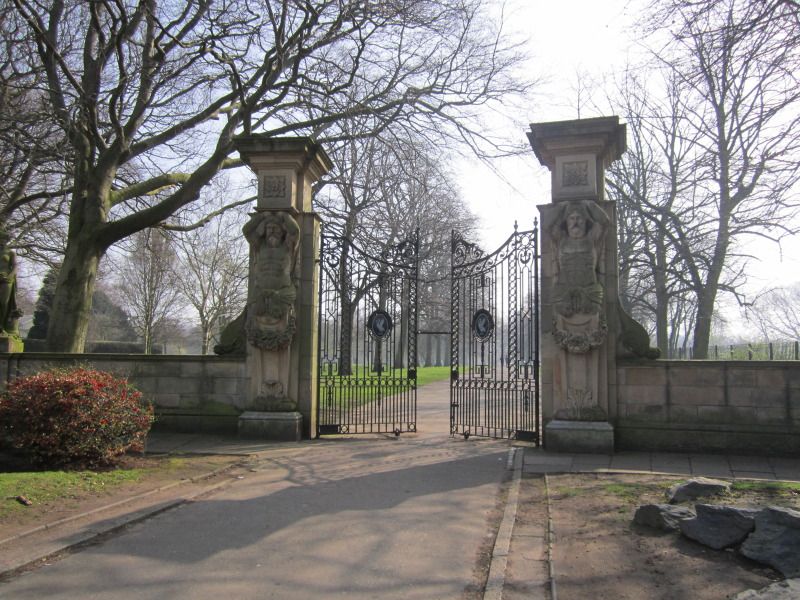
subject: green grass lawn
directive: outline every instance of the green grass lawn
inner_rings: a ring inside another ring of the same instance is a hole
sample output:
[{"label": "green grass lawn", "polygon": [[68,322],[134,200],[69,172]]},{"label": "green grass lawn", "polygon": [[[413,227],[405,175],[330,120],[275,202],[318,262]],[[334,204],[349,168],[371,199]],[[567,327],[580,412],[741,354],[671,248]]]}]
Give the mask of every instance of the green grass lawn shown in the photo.
[{"label": "green grass lawn", "polygon": [[[27,510],[25,506],[15,500],[15,496],[24,496],[37,506],[47,503],[77,497],[88,493],[95,494],[102,493],[127,483],[136,483],[154,469],[150,468],[134,468],[94,472],[89,470],[64,471],[58,470],[28,471],[0,473],[0,519],[11,517],[16,513]],[[166,460],[160,467],[170,469],[179,469],[185,459]]]},{"label": "green grass lawn", "polygon": [[[410,387],[406,369],[394,369],[379,376],[363,367],[354,366],[354,374],[346,377],[330,377],[322,379],[320,389],[320,402],[323,408],[327,405],[346,402],[351,406],[361,406],[382,398],[390,397],[406,390]],[[417,388],[436,381],[447,380],[450,376],[450,367],[421,367],[417,369]]]},{"label": "green grass lawn", "polygon": [[781,497],[797,497],[800,493],[800,483],[796,482],[762,481],[736,481],[731,484],[731,491],[734,495],[738,493],[749,492],[754,492],[768,496]]},{"label": "green grass lawn", "polygon": [[450,379],[450,366],[443,366],[441,367],[422,367],[417,369],[417,386],[419,387],[438,381]]}]

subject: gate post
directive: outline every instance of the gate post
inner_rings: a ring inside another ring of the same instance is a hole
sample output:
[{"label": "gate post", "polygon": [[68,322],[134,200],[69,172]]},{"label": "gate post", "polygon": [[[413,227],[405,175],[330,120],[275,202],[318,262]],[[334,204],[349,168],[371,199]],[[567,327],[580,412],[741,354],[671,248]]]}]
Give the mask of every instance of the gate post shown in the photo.
[{"label": "gate post", "polygon": [[541,345],[542,417],[545,431],[544,444],[548,450],[571,452],[614,452],[613,423],[616,417],[616,344],[619,332],[616,215],[615,203],[604,199],[604,170],[626,150],[626,126],[615,117],[532,124],[528,138],[539,161],[551,171],[552,203],[540,205],[542,273],[541,308]]},{"label": "gate post", "polygon": [[258,192],[256,208],[242,230],[250,245],[250,261],[247,304],[244,321],[247,372],[249,379],[246,411],[239,418],[240,436],[279,440],[299,440],[301,436],[310,437],[316,430],[318,338],[318,268],[320,219],[312,208],[312,185],[331,169],[332,163],[324,150],[309,138],[273,138],[258,136],[243,136],[236,139],[236,146],[243,160],[257,174]]}]

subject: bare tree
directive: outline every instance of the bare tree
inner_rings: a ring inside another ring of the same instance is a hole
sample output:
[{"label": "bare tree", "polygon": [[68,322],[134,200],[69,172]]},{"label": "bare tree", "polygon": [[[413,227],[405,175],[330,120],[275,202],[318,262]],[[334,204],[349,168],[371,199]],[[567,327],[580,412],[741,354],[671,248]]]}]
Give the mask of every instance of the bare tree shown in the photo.
[{"label": "bare tree", "polygon": [[[176,284],[184,297],[197,314],[201,339],[201,354],[207,354],[214,336],[240,313],[246,303],[248,270],[248,248],[241,231],[241,224],[247,217],[239,210],[226,212],[200,227],[174,235],[175,245],[178,252],[175,274]],[[217,207],[224,203],[223,191],[217,188]]]},{"label": "bare tree", "polygon": [[[673,71],[648,72],[643,76],[631,71],[624,73],[617,95],[617,108],[628,122],[629,148],[625,155],[608,169],[607,184],[610,196],[617,201],[621,300],[624,308],[644,324],[652,324],[662,357],[672,355],[683,324],[675,321],[675,317],[686,314],[686,306],[694,303],[692,283],[686,280],[684,263],[678,249],[678,240],[699,252],[698,223],[693,219],[692,196],[697,185],[695,166],[698,159],[697,134],[688,124],[685,90]],[[655,91],[658,79],[654,75],[663,75],[664,79]]]},{"label": "bare tree", "polygon": [[154,344],[162,329],[174,328],[174,323],[183,308],[175,275],[175,255],[173,245],[168,236],[158,229],[146,229],[135,234],[131,239],[125,256],[117,260],[116,278],[116,298],[128,315],[132,326],[143,342],[146,355],[152,353]]},{"label": "bare tree", "polygon": [[[689,289],[696,305],[691,335],[694,358],[706,358],[718,295],[726,291],[744,303],[741,291],[747,258],[741,247],[750,235],[776,240],[799,229],[795,219],[800,202],[795,187],[800,167],[800,88],[798,82],[800,45],[795,30],[784,27],[781,19],[761,19],[762,4],[735,0],[670,3],[670,19],[662,22],[670,35],[670,42],[656,54],[657,69],[664,72],[669,105],[646,111],[641,117],[659,123],[659,115],[667,116],[668,127],[659,126],[645,138],[658,140],[656,167],[667,174],[668,194],[641,194],[637,202],[644,217],[656,227],[651,249],[664,239],[675,256],[660,264],[673,266],[669,272],[659,267],[659,252],[655,252],[652,268],[655,292],[665,289],[654,280],[658,273],[669,273],[679,285],[674,289],[684,298]],[[659,324],[664,322],[664,303],[657,301]],[[659,325],[659,345],[663,345],[664,331]]]},{"label": "bare tree", "polygon": [[48,113],[46,96],[41,91],[46,85],[43,71],[32,67],[19,17],[7,2],[0,9],[0,115],[0,227],[9,233],[11,245],[20,256],[53,267],[59,263],[65,245],[67,192],[63,187],[65,162],[69,152],[63,134]]},{"label": "bare tree", "polygon": [[515,46],[508,43],[479,0],[413,0],[378,2],[315,0],[138,1],[12,0],[13,14],[22,31],[14,40],[18,54],[28,57],[28,74],[41,73],[45,111],[67,145],[65,178],[56,188],[68,194],[68,232],[47,341],[53,351],[82,350],[98,264],[110,245],[164,221],[181,208],[195,201],[202,190],[222,169],[238,166],[233,141],[237,134],[262,133],[269,136],[304,134],[333,142],[383,131],[392,122],[440,139],[455,140],[481,152],[501,148],[488,137],[469,107],[489,103],[502,110],[530,85],[515,78],[521,59]]},{"label": "bare tree", "polygon": [[[736,16],[738,26],[745,32],[772,26],[775,23],[795,37],[800,33],[800,3],[796,0],[761,0],[752,4],[751,9]],[[729,0],[657,0],[650,5],[649,26],[654,29],[661,29],[664,23],[670,22],[676,14],[685,11],[700,16],[720,10],[725,10]]]},{"label": "bare tree", "polygon": [[[420,315],[424,327],[435,318],[442,319],[442,302],[448,307],[448,300],[442,294],[450,289],[444,284],[449,266],[450,232],[455,228],[469,233],[475,226],[475,218],[464,205],[452,176],[445,167],[445,156],[419,136],[399,135],[392,130],[378,136],[335,149],[334,160],[338,167],[327,188],[317,195],[317,206],[330,228],[342,236],[342,256],[338,273],[332,274],[340,289],[342,324],[341,335],[349,335],[355,308],[362,297],[378,284],[379,278],[365,272],[362,281],[353,281],[345,270],[351,242],[377,257],[386,249],[408,239],[418,231],[420,246]],[[343,353],[340,357],[340,371],[346,373],[352,358],[344,354],[349,345],[343,343]],[[399,361],[402,352],[394,354]]]},{"label": "bare tree", "polygon": [[767,340],[785,339],[792,340],[800,340],[800,282],[787,287],[774,289],[765,294],[758,299],[750,312],[759,328]]}]

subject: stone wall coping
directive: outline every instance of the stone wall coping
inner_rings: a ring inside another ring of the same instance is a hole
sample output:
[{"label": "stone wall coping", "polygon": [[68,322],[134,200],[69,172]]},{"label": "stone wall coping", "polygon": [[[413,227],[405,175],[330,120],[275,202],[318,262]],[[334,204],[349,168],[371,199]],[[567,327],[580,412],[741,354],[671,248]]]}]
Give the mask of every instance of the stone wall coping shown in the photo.
[{"label": "stone wall coping", "polygon": [[589,421],[561,420],[555,419],[548,422],[547,425],[547,429],[564,430],[575,430],[598,431],[610,431],[614,429],[608,422],[598,421]]},{"label": "stone wall coping", "polygon": [[195,362],[221,362],[232,363],[239,362],[244,363],[244,357],[234,356],[200,355],[171,355],[107,353],[62,353],[40,352],[24,352],[22,353],[0,353],[0,360],[7,359],[23,360],[27,359],[40,360],[53,360],[58,359],[62,360],[91,361],[109,361],[128,362],[132,361],[149,362],[168,362],[172,361]]},{"label": "stone wall coping", "polygon": [[734,434],[789,434],[796,435],[800,429],[789,424],[783,425],[775,425],[751,423],[746,426],[735,424],[712,423],[704,422],[700,423],[683,421],[662,422],[623,418],[616,419],[614,426],[617,429],[646,430],[676,431],[687,432],[691,431],[701,434],[705,432],[714,432]]},{"label": "stone wall coping", "polygon": [[740,360],[693,359],[660,359],[644,361],[636,359],[617,358],[617,368],[653,368],[673,366],[681,367],[698,368],[720,367],[751,368],[757,369],[766,368],[787,368],[792,367],[800,369],[800,361],[790,360],[776,360],[768,361],[762,360],[758,361]]}]

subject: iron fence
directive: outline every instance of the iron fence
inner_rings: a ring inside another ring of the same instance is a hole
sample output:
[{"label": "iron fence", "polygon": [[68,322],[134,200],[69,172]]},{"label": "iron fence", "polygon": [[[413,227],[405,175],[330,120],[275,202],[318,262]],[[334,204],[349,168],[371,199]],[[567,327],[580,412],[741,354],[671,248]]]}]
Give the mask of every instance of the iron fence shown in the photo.
[{"label": "iron fence", "polygon": [[[756,342],[736,344],[714,345],[709,348],[708,358],[712,360],[763,361],[800,360],[800,341],[779,341],[775,342]],[[682,359],[693,359],[693,353],[691,348],[680,348],[675,358]]]}]

